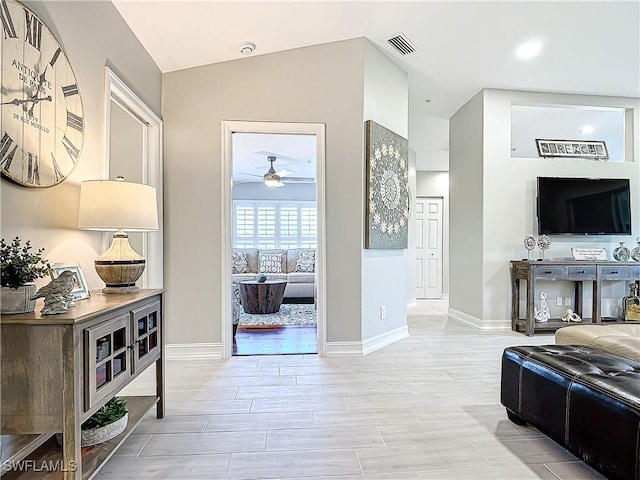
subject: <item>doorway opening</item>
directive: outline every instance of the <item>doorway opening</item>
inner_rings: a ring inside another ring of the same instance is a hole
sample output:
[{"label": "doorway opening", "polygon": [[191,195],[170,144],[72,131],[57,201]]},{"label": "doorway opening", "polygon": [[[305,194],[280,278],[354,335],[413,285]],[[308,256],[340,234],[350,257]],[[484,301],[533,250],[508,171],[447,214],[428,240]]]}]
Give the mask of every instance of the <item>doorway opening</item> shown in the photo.
[{"label": "doorway opening", "polygon": [[418,197],[416,201],[416,211],[415,215],[416,225],[416,299],[440,299],[443,295],[443,197]]},{"label": "doorway opening", "polygon": [[225,257],[224,287],[229,293],[229,308],[223,312],[223,351],[224,355],[296,354],[322,353],[324,344],[324,261],[324,213],[323,177],[324,167],[324,126],[315,124],[278,124],[258,122],[224,122],[223,149],[226,173],[230,179],[228,191],[223,192],[225,211]]}]

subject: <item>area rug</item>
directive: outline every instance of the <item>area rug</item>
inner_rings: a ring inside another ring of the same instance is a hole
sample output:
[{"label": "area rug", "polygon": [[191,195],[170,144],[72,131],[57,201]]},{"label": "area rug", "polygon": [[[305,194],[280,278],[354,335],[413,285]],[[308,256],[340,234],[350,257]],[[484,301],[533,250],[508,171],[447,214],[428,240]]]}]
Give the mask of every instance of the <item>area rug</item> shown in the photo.
[{"label": "area rug", "polygon": [[259,328],[267,326],[305,326],[316,325],[317,318],[315,308],[313,304],[282,304],[278,313],[270,314],[249,314],[242,312],[240,317],[239,326],[247,328]]}]

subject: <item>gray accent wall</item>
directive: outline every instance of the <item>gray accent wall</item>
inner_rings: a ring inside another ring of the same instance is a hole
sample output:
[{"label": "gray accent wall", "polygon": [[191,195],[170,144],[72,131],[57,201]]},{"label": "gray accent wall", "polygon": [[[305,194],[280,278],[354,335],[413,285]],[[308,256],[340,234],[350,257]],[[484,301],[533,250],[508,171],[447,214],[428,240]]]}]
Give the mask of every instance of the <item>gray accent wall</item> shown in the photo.
[{"label": "gray accent wall", "polygon": [[[407,325],[407,265],[408,250],[382,250],[364,249],[362,261],[362,338],[367,339]],[[408,138],[408,74],[387,59],[384,53],[368,41],[365,48],[364,97],[363,120],[372,120],[404,138]],[[385,306],[386,316],[382,319],[380,313],[381,306]]]},{"label": "gray accent wall", "polygon": [[[221,121],[226,120],[322,123],[326,124],[326,230],[327,342],[357,342],[406,322],[406,262],[403,252],[388,253],[372,259],[363,256],[364,200],[364,112],[371,113],[371,118],[407,136],[406,75],[363,38],[359,38],[166,73],[163,84],[163,113],[165,124],[165,281],[168,292],[168,318],[177,319],[167,324],[167,341],[171,344],[220,342],[220,320],[222,282],[228,280],[221,278],[222,218],[221,204],[222,166]],[[374,324],[364,301],[376,305],[383,300],[387,306],[387,324]],[[383,79],[390,80],[389,98],[381,98]],[[381,80],[364,80],[374,73],[385,73]],[[363,106],[368,101],[377,104],[378,110]],[[363,277],[369,273],[373,276],[364,283]],[[383,291],[383,298],[371,298]],[[371,290],[363,294],[363,286]]]},{"label": "gray accent wall", "polygon": [[[30,240],[35,248],[44,247],[46,258],[52,262],[78,262],[81,266],[91,290],[105,286],[98,277],[93,266],[94,259],[103,252],[102,233],[77,231],[79,188],[80,181],[105,178],[105,65],[110,66],[158,114],[161,110],[161,93],[162,79],[160,71],[110,2],[85,2],[58,1],[54,2],[24,2],[44,20],[63,46],[76,75],[83,101],[85,133],[83,148],[77,166],[65,182],[47,189],[32,189],[16,185],[2,178],[1,183],[1,236],[8,240],[18,235],[24,240]],[[46,284],[50,280],[42,279],[39,283]]]},{"label": "gray accent wall", "polygon": [[165,277],[168,317],[176,320],[167,324],[167,343],[221,343],[220,305],[223,279],[221,275],[222,221],[221,201],[222,169],[221,121],[229,120],[325,123],[326,137],[327,333],[328,341],[354,341],[362,339],[361,316],[361,285],[363,229],[362,221],[363,201],[363,84],[365,39],[356,39],[247,58],[164,74],[163,113],[165,124]]},{"label": "gray accent wall", "polygon": [[482,316],[482,279],[483,245],[483,127],[482,117],[483,109],[483,97],[479,93],[457,111],[450,120],[449,183],[449,242],[450,246],[449,273],[449,308],[474,316]]}]

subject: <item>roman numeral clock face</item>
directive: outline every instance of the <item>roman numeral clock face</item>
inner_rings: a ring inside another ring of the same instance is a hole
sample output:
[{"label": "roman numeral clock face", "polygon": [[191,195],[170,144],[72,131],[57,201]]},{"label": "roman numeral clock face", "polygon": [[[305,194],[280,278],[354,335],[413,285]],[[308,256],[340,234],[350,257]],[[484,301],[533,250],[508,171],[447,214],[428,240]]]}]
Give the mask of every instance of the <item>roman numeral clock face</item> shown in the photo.
[{"label": "roman numeral clock face", "polygon": [[41,19],[30,10],[15,0],[0,0],[0,14],[2,26],[0,71],[1,75],[0,130],[0,170],[4,176],[22,185],[30,187],[50,187],[63,181],[72,171],[79,159],[84,137],[84,118],[82,102],[76,79],[70,64],[58,41]]}]

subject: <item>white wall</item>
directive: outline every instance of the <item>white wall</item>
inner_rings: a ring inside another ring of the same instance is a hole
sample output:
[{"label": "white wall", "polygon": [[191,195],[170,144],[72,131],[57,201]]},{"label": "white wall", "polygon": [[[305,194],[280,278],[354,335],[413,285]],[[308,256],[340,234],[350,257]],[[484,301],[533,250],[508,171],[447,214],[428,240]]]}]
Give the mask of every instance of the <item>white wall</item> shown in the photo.
[{"label": "white wall", "polygon": [[[640,115],[640,99],[527,92],[487,89],[481,92],[452,118],[451,125],[451,307],[477,318],[479,325],[508,325],[510,316],[510,293],[509,260],[527,257],[522,241],[526,233],[537,233],[535,206],[537,176],[600,177],[630,178],[633,235],[594,237],[551,236],[551,249],[546,254],[547,259],[570,259],[570,248],[575,246],[606,247],[609,257],[620,240],[633,246],[633,238],[640,236],[640,159],[638,155]],[[634,109],[632,130],[636,147],[632,154],[633,162],[603,162],[579,160],[565,161],[535,158],[511,158],[510,110],[512,104],[578,105]],[[474,142],[468,157],[480,155],[482,163],[482,190],[479,181],[475,184],[469,179],[465,184],[467,189],[476,191],[475,200],[480,211],[475,213],[481,221],[481,253],[474,246],[469,253],[469,243],[476,243],[477,225],[473,226],[473,240],[465,245],[454,240],[454,236],[463,234],[463,226],[468,218],[457,195],[459,177],[467,177],[469,168],[476,165],[466,163],[459,144],[470,133],[482,132],[482,143]],[[620,285],[608,285],[602,290],[605,298],[604,315],[617,305],[625,290],[624,282],[616,282]],[[474,295],[474,303],[466,305],[463,290],[453,289],[456,284],[465,284],[467,294]],[[473,276],[467,275],[462,259],[473,260]],[[554,298],[556,289],[568,289],[558,283],[549,286],[549,296]],[[585,291],[587,303],[584,307],[589,308],[588,287]],[[475,292],[481,292],[482,300],[478,303]],[[477,276],[479,267],[481,278]]]},{"label": "white wall", "polygon": [[415,212],[416,208],[417,182],[416,157],[416,152],[409,148],[408,164],[409,166],[408,177],[410,193],[410,213],[408,221],[408,248],[406,253],[407,267],[407,305],[415,305],[417,301],[416,282],[416,221]]},{"label": "white wall", "polygon": [[[45,257],[52,262],[79,262],[92,290],[104,285],[98,277],[93,266],[94,259],[103,252],[102,233],[77,231],[79,184],[82,180],[103,178],[105,167],[105,113],[104,68],[107,64],[144,99],[155,112],[161,112],[161,73],[110,2],[83,2],[63,1],[58,2],[24,2],[47,23],[64,48],[76,75],[83,100],[85,133],[83,148],[77,167],[64,183],[45,189],[25,188],[9,182],[3,177],[1,181],[1,223],[2,237],[8,240],[18,235],[24,240],[31,240],[33,248],[45,247]],[[50,280],[44,279],[39,282],[45,284]]]},{"label": "white wall", "polygon": [[442,270],[443,280],[443,296],[448,298],[449,290],[449,172],[436,172],[418,171],[416,182],[416,195],[419,197],[443,197],[443,226],[442,231],[443,237],[442,241],[443,249],[443,266]]},{"label": "white wall", "polygon": [[[364,249],[362,261],[362,337],[366,339],[403,326],[407,325],[407,279],[406,272],[408,260],[408,250],[380,250]],[[368,41],[365,46],[364,101],[363,120],[372,120],[404,138],[408,137],[408,75],[391,61],[376,47]],[[380,309],[383,305],[386,310],[386,318],[381,320]],[[364,175],[362,181],[364,187]]]},{"label": "white wall", "polygon": [[476,317],[482,316],[482,306],[483,218],[483,125],[482,121],[483,103],[483,96],[479,93],[457,111],[450,120],[449,184],[449,311],[459,312]]},{"label": "white wall", "polygon": [[363,108],[364,38],[247,58],[164,74],[163,109],[165,128],[165,282],[167,289],[167,315],[177,320],[167,325],[167,343],[220,343],[220,317],[222,284],[220,255],[222,235],[221,200],[222,172],[221,149],[221,120],[234,120],[326,123],[327,337],[328,341],[358,341],[362,339],[361,316],[361,285],[363,229]]}]

